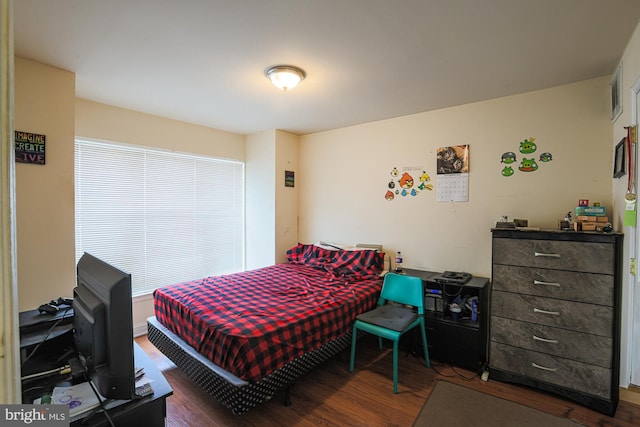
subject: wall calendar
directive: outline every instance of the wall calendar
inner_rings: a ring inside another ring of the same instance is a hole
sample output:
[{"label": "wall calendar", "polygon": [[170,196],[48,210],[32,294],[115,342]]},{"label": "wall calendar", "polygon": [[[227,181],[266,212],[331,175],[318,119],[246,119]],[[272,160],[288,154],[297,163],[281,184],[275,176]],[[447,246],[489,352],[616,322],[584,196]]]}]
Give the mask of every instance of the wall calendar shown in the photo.
[{"label": "wall calendar", "polygon": [[437,150],[437,202],[468,202],[469,196],[469,145],[460,145],[456,146],[442,147]]}]

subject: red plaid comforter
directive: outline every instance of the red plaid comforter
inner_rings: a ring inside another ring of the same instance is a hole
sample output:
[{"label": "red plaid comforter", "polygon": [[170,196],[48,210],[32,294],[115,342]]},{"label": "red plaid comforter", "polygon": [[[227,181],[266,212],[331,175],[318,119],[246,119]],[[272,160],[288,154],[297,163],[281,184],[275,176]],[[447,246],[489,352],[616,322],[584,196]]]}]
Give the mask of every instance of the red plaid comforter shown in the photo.
[{"label": "red plaid comforter", "polygon": [[246,381],[257,381],[299,356],[318,348],[324,343],[350,332],[355,316],[373,308],[377,303],[383,279],[377,276],[337,276],[333,273],[309,266],[296,264],[280,264],[255,270],[187,282],[157,289],[154,294],[154,313],[160,322],[217,365]]}]

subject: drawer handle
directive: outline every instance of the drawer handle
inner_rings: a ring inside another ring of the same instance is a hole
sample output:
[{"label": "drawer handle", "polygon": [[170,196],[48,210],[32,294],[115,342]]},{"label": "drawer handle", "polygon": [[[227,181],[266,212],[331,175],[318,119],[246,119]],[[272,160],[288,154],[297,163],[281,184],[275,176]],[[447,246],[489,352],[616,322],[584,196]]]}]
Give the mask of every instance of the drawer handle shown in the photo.
[{"label": "drawer handle", "polygon": [[543,370],[553,372],[557,372],[557,368],[550,368],[539,365],[533,362],[531,363],[532,367]]},{"label": "drawer handle", "polygon": [[548,282],[536,280],[533,281],[534,285],[539,285],[552,286],[559,287],[561,286],[560,283],[554,282]]},{"label": "drawer handle", "polygon": [[547,253],[535,252],[534,255],[536,257],[547,257],[560,258],[560,254],[552,253]]},{"label": "drawer handle", "polygon": [[547,339],[539,337],[535,335],[533,335],[533,339],[537,341],[541,341],[541,342],[557,344],[558,342],[558,340]]},{"label": "drawer handle", "polygon": [[552,315],[559,316],[560,314],[560,312],[556,311],[549,311],[543,310],[536,308],[533,309],[534,313],[538,313]]}]

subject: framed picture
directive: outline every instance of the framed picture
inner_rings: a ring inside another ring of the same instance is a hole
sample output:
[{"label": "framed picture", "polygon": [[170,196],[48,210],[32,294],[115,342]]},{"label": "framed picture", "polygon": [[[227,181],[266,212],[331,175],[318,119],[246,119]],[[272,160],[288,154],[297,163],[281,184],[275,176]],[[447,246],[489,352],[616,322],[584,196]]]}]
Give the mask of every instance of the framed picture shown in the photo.
[{"label": "framed picture", "polygon": [[294,171],[285,171],[285,187],[294,187],[295,185],[295,178]]},{"label": "framed picture", "polygon": [[615,71],[610,84],[611,94],[611,120],[615,121],[622,112],[622,94],[621,90],[622,82],[622,68],[620,63]]},{"label": "framed picture", "polygon": [[623,138],[615,147],[614,159],[613,178],[619,178],[625,175],[625,165],[626,157],[625,144],[626,138]]}]

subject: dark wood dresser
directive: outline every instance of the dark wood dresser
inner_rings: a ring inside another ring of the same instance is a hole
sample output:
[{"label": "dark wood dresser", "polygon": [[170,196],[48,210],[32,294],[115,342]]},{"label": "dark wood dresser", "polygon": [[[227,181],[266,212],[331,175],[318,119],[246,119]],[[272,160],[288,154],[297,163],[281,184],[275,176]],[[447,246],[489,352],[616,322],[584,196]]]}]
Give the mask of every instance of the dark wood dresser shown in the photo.
[{"label": "dark wood dresser", "polygon": [[615,414],[619,396],[620,318],[622,234],[606,234],[593,232],[506,230],[494,229],[492,243],[492,280],[489,363],[490,379],[523,384],[563,396],[607,415]]}]

